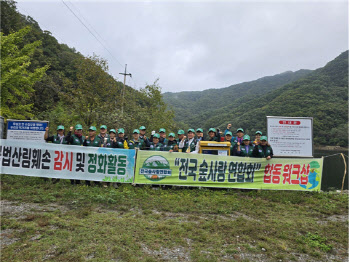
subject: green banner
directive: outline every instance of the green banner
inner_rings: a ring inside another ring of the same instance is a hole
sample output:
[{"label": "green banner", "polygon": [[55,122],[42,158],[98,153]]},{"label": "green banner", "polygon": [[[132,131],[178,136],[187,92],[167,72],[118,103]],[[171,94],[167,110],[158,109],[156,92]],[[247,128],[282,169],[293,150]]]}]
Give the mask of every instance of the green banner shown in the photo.
[{"label": "green banner", "polygon": [[321,185],[323,159],[275,158],[268,160],[264,158],[257,158],[222,156],[201,154],[149,151],[138,151],[136,160],[135,179],[134,183],[139,184],[149,184],[195,186],[231,188],[256,189],[295,190],[307,191],[320,191]]}]

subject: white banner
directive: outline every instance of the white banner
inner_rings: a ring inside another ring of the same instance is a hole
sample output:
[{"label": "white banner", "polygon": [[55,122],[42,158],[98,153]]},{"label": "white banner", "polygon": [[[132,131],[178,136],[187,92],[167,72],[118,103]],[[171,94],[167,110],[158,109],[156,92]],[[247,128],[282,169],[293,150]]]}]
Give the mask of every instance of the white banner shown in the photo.
[{"label": "white banner", "polygon": [[268,141],[271,145],[275,156],[302,157],[313,157],[313,118],[281,117],[267,116],[267,127]]},{"label": "white banner", "polygon": [[2,174],[10,174],[40,177],[70,179],[116,182],[123,182],[132,183],[134,178],[135,150],[119,149],[96,147],[89,147],[32,142],[28,141],[6,140],[0,140],[0,164]]}]

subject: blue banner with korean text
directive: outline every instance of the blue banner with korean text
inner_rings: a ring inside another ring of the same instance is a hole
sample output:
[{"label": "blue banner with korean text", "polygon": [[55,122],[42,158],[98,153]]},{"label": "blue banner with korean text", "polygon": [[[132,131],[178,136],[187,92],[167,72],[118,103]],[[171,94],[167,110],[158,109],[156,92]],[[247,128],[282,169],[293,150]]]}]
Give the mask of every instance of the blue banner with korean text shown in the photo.
[{"label": "blue banner with korean text", "polygon": [[15,140],[0,140],[0,161],[2,174],[11,174],[40,177],[68,179],[99,181],[132,183],[134,178],[135,150],[117,149],[97,147],[89,147],[65,145],[46,143],[21,141]]}]

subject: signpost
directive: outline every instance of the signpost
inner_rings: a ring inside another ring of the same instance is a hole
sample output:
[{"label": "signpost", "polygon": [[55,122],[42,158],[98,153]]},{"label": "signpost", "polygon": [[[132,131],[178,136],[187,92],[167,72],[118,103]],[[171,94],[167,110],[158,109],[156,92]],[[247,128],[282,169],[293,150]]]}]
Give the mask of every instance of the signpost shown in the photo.
[{"label": "signpost", "polygon": [[267,129],[268,141],[271,145],[275,156],[302,157],[313,157],[313,117],[287,117],[271,116],[267,116]]},{"label": "signpost", "polygon": [[45,142],[44,138],[45,130],[45,129],[48,125],[48,121],[28,120],[14,120],[8,119],[7,122],[7,139],[16,140],[36,141],[41,142]]}]

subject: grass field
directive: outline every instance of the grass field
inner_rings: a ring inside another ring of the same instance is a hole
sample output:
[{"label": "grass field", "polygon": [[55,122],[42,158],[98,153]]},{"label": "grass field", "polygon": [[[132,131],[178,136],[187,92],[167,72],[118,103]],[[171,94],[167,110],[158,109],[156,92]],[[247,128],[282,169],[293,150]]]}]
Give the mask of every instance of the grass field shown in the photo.
[{"label": "grass field", "polygon": [[62,180],[57,184],[38,178],[19,176],[1,175],[1,261],[348,261],[349,232],[348,234],[348,210],[349,198],[348,194],[331,193],[317,193],[282,191],[248,191],[229,189],[186,188],[176,187],[167,189],[123,184],[118,189],[84,185],[72,186],[68,180]]}]

